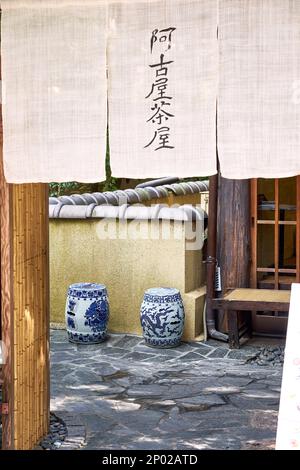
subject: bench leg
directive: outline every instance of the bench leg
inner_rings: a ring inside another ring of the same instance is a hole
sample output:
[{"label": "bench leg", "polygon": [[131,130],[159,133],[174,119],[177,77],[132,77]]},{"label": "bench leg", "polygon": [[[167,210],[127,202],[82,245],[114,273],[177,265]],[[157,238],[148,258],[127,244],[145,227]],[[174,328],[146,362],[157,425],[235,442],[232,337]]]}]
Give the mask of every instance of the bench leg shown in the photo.
[{"label": "bench leg", "polygon": [[249,338],[252,338],[252,312],[246,312],[246,323],[247,325]]},{"label": "bench leg", "polygon": [[229,339],[229,345],[230,349],[239,349],[240,345],[239,340],[238,320],[238,316],[236,311],[227,311],[228,319]]}]

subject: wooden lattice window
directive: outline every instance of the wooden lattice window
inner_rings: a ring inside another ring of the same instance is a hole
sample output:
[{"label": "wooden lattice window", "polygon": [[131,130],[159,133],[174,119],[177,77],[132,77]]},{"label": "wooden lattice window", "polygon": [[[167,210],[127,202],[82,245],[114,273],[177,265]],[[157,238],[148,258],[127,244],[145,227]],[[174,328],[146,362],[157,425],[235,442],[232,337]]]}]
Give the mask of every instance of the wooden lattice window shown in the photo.
[{"label": "wooden lattice window", "polygon": [[300,282],[300,176],[297,177],[271,180],[261,179],[252,179],[251,184],[251,229],[252,233],[251,240],[252,261],[251,278],[251,284],[252,288],[289,289],[292,282]]}]

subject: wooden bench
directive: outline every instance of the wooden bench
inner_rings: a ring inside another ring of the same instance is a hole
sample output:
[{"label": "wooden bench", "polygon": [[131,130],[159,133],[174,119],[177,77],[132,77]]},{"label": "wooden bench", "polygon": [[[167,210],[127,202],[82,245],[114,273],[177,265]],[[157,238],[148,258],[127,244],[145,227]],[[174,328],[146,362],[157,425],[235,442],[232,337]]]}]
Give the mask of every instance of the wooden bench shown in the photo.
[{"label": "wooden bench", "polygon": [[238,321],[238,312],[241,311],[253,312],[251,311],[288,312],[289,309],[291,291],[280,290],[258,289],[239,288],[228,291],[222,298],[213,299],[213,308],[216,309],[223,310],[228,319],[229,344],[230,348],[239,348],[241,335],[239,330]]}]

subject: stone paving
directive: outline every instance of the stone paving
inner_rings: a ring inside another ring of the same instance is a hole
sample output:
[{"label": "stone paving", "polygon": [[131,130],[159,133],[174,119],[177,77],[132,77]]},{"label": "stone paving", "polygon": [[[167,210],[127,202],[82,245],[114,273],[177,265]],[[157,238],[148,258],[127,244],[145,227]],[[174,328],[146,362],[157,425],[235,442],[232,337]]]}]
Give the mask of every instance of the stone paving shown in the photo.
[{"label": "stone paving", "polygon": [[75,345],[68,342],[65,331],[53,330],[51,334],[51,410],[66,421],[71,420],[73,432],[76,439],[76,419],[78,428],[85,427],[86,441],[85,449],[172,449],[176,450],[199,449],[269,449],[274,448],[282,371],[281,366],[260,366],[250,361],[257,353],[257,348],[250,346],[230,351],[226,344],[214,341],[194,343],[184,343],[175,349],[152,349],[146,346],[141,337],[125,335],[111,335],[107,342],[97,345]]}]

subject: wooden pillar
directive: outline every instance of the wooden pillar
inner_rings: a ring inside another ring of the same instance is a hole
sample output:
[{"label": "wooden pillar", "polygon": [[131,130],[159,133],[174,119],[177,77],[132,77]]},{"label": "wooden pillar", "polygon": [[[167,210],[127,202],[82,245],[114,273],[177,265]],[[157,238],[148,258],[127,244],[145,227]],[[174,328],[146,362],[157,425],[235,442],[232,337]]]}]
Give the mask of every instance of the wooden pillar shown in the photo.
[{"label": "wooden pillar", "polygon": [[[14,321],[13,296],[12,267],[13,262],[12,255],[12,231],[10,230],[11,210],[11,200],[12,196],[11,187],[5,183],[2,161],[2,145],[0,145],[0,244],[1,274],[1,338],[5,346],[6,358],[6,363],[2,366],[3,376],[3,382],[2,397],[3,403],[7,403],[10,411],[10,413],[2,416],[2,449],[13,449],[13,442],[14,398],[14,380],[13,367],[14,359],[13,355],[14,333],[13,325]],[[1,143],[2,141],[2,127],[0,122],[1,134]]]},{"label": "wooden pillar", "polygon": [[[250,254],[250,223],[251,219],[250,214],[250,180],[231,180],[220,177],[219,182],[218,223],[217,248],[217,260],[221,268],[222,290],[223,294],[227,289],[241,287],[250,287],[250,267],[251,263]],[[218,326],[221,331],[226,331],[227,327],[225,323],[224,315],[219,311],[218,318]]]},{"label": "wooden pillar", "polygon": [[7,353],[6,363],[3,367],[3,402],[8,403],[8,414],[2,416],[3,428],[2,449],[30,450],[47,433],[49,425],[49,324],[49,273],[48,250],[48,184],[11,185],[5,182],[3,170],[2,147],[2,133],[0,134],[0,203],[1,263],[1,334]]}]

